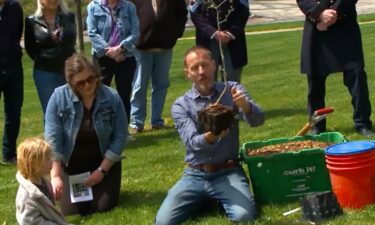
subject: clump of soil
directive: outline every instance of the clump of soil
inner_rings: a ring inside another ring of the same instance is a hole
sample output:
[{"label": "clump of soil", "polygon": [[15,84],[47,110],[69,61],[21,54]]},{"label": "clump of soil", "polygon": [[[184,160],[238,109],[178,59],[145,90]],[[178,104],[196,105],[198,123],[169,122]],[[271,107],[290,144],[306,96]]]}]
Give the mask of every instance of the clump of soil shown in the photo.
[{"label": "clump of soil", "polygon": [[254,149],[247,149],[247,152],[248,156],[268,155],[277,153],[288,152],[297,151],[305,149],[312,149],[316,148],[319,149],[323,149],[331,145],[333,143],[328,142],[324,142],[311,140],[306,140],[302,141],[292,141],[284,143],[277,144],[265,146],[260,148]]},{"label": "clump of soil", "polygon": [[213,134],[218,135],[223,131],[229,128],[232,124],[234,120],[234,113],[232,108],[224,105],[218,104],[212,104],[202,110],[198,112],[198,121],[203,127],[205,132],[211,131]]}]

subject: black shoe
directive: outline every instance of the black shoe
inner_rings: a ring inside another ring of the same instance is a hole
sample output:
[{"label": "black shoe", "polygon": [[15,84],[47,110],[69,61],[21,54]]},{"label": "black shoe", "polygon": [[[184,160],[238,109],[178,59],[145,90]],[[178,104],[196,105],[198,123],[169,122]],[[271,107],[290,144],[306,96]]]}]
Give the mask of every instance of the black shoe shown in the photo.
[{"label": "black shoe", "polygon": [[16,157],[14,157],[10,159],[2,159],[1,164],[6,165],[16,165],[17,164],[17,160]]},{"label": "black shoe", "polygon": [[370,138],[375,137],[375,135],[373,131],[372,130],[365,127],[361,128],[360,127],[357,131],[359,134],[365,137]]},{"label": "black shoe", "polygon": [[313,135],[317,135],[323,132],[326,132],[324,131],[323,131],[315,127],[311,128],[310,134]]}]

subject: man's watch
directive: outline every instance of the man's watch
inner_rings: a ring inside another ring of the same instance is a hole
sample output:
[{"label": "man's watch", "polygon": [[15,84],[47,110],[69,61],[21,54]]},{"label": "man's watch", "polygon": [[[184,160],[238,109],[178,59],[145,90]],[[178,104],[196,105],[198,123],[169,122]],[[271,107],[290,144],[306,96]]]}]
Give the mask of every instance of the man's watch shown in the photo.
[{"label": "man's watch", "polygon": [[96,169],[104,175],[107,175],[108,172],[101,167],[99,167]]}]

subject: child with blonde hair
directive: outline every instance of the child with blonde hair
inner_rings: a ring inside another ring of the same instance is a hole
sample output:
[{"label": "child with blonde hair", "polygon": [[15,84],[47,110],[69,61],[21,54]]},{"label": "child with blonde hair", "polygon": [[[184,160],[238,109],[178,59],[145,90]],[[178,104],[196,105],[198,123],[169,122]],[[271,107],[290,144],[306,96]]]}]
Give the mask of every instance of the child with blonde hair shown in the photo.
[{"label": "child with blonde hair", "polygon": [[51,225],[53,224],[64,225],[68,224],[64,218],[64,217],[54,205],[54,198],[51,190],[51,184],[43,177],[49,175],[52,165],[51,158],[52,152],[48,143],[42,139],[38,138],[29,138],[22,142],[17,149],[17,165],[18,171],[16,177],[20,185],[17,193],[16,202],[16,217],[19,224],[36,225]]}]

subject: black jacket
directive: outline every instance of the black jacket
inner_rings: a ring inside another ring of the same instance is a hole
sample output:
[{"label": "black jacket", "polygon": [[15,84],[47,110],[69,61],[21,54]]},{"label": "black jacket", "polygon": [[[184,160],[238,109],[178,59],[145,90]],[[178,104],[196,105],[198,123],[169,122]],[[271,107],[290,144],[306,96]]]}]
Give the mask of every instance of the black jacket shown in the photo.
[{"label": "black jacket", "polygon": [[[217,5],[221,4],[220,8],[218,9],[221,22],[220,26],[221,30],[227,30],[236,38],[230,41],[227,46],[230,52],[232,63],[235,69],[241,68],[246,65],[248,61],[247,54],[246,38],[244,29],[250,14],[249,12],[249,8],[238,0],[228,1],[223,2],[222,0],[217,0]],[[192,20],[196,28],[196,44],[209,48],[211,38],[218,29],[217,22],[216,10],[208,7],[200,1],[191,1],[190,11]]]},{"label": "black jacket", "polygon": [[20,45],[20,41],[22,36],[23,28],[23,12],[21,7],[18,1],[12,0],[6,0],[4,4],[3,8],[0,13],[0,69],[8,67],[20,62],[22,55],[22,50]]},{"label": "black jacket", "polygon": [[62,27],[61,37],[59,41],[54,41],[50,34],[46,23],[43,18],[32,15],[25,19],[25,48],[28,54],[34,61],[34,68],[54,73],[63,74],[65,60],[75,52],[76,34],[75,18],[73,13],[63,14],[58,14],[61,28]]},{"label": "black jacket", "polygon": [[136,48],[144,50],[155,48],[168,49],[174,47],[178,38],[182,36],[185,29],[185,24],[187,20],[187,10],[185,0],[157,0],[157,15],[155,15],[152,5],[152,0],[129,0],[136,5],[138,18],[140,23],[140,37]]},{"label": "black jacket", "polygon": [[[357,0],[320,0],[319,3],[315,0],[297,0],[298,5],[306,17],[303,34],[301,58],[301,72],[310,75],[324,75],[336,72],[340,72],[364,66],[364,61],[360,28],[357,22],[357,17],[356,6]],[[335,24],[329,27],[327,31],[321,31],[317,30],[316,26],[319,20],[319,16],[324,10],[330,8],[335,9],[338,15],[338,19]]]}]

